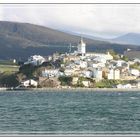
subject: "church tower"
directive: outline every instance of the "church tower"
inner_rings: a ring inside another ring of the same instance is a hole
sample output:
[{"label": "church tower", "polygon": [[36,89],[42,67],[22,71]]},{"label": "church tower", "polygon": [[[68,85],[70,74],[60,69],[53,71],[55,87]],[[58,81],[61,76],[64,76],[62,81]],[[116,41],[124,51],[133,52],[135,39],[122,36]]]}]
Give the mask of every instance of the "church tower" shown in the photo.
[{"label": "church tower", "polygon": [[86,43],[84,42],[82,36],[81,39],[78,45],[78,52],[77,50],[78,54],[82,54],[82,55],[86,53]]}]

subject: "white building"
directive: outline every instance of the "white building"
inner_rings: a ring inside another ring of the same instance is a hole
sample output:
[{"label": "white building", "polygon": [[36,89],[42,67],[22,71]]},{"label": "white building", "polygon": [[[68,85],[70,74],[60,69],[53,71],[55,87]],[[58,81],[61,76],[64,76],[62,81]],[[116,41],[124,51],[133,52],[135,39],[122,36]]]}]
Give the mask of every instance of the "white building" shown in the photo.
[{"label": "white building", "polygon": [[122,60],[118,60],[117,62],[116,60],[116,66],[119,67],[127,67],[125,68],[129,69],[129,63],[127,63],[127,62]]},{"label": "white building", "polygon": [[100,58],[105,60],[103,61],[107,60],[105,61],[109,60],[113,60],[113,57],[108,51],[107,54],[103,53],[86,53],[86,56],[95,57],[100,57]]},{"label": "white building", "polygon": [[127,89],[132,88],[131,84],[126,84],[124,85],[120,84],[116,86],[118,87],[116,88],[123,89]]},{"label": "white building", "polygon": [[108,79],[111,80],[119,80],[120,78],[120,70],[118,69],[109,69],[108,75]]},{"label": "white building", "polygon": [[97,56],[99,57],[94,58],[94,61],[100,62],[105,64],[107,60],[105,59],[107,58],[101,57]]},{"label": "white building", "polygon": [[107,80],[108,79],[111,80],[109,79],[114,79],[114,69],[109,69],[108,76]]},{"label": "white building", "polygon": [[133,60],[136,64],[137,62],[140,63],[140,59],[137,58]]},{"label": "white building", "polygon": [[137,88],[140,88],[140,82],[137,83]]},{"label": "white building", "polygon": [[96,80],[102,80],[103,78],[102,69],[98,68],[97,68],[93,70],[93,75],[95,79],[96,77]]},{"label": "white building", "polygon": [[85,44],[82,38],[81,39],[78,45],[78,51],[77,49],[78,54],[85,54],[86,52],[86,42]]},{"label": "white building", "polygon": [[89,87],[90,85],[90,81],[82,81],[82,83],[84,86],[85,87]]},{"label": "white building", "polygon": [[91,67],[96,68],[101,67],[101,68],[105,67],[105,63],[101,63],[100,61],[100,63],[94,62],[88,62],[88,66]]},{"label": "white building", "polygon": [[59,75],[59,69],[44,69],[46,70],[42,71],[42,76],[45,77],[58,77]]},{"label": "white building", "polygon": [[39,55],[34,55],[29,57],[27,62],[23,63],[26,65],[27,64],[31,64],[35,66],[39,66],[40,65],[44,62],[45,62],[45,58]]},{"label": "white building", "polygon": [[81,75],[81,76],[85,77],[90,78],[93,76],[93,72],[89,70],[84,70]]},{"label": "white building", "polygon": [[70,76],[74,74],[74,69],[68,68],[66,68],[64,72],[64,73],[66,76]]},{"label": "white building", "polygon": [[131,74],[138,77],[139,75],[140,77],[140,71],[136,69],[131,69],[130,72]]},{"label": "white building", "polygon": [[120,78],[120,70],[118,69],[114,69],[114,80],[119,80]]},{"label": "white building", "polygon": [[81,68],[87,68],[87,62],[85,61],[80,61],[80,63],[79,63]]},{"label": "white building", "polygon": [[21,85],[25,87],[29,87],[32,86],[37,87],[38,83],[34,80],[32,79],[28,79],[30,80],[27,80],[21,83]]}]

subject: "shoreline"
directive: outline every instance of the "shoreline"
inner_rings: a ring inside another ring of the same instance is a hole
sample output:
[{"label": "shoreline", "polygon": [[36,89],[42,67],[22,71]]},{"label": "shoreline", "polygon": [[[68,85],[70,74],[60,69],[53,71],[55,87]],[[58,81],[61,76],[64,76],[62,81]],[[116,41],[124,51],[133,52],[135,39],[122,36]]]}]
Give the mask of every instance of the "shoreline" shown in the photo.
[{"label": "shoreline", "polygon": [[34,92],[34,90],[41,91],[123,91],[121,92],[126,91],[140,91],[140,88],[127,89],[123,89],[111,88],[42,88],[40,89],[32,89]]},{"label": "shoreline", "polygon": [[140,88],[126,88],[128,89],[122,88],[25,88],[19,89],[9,88],[1,87],[0,89],[0,93],[2,91],[109,91],[114,92],[112,91],[116,92],[120,92],[118,91],[123,92],[124,90],[124,92],[128,91],[132,92],[130,91],[140,91]]}]

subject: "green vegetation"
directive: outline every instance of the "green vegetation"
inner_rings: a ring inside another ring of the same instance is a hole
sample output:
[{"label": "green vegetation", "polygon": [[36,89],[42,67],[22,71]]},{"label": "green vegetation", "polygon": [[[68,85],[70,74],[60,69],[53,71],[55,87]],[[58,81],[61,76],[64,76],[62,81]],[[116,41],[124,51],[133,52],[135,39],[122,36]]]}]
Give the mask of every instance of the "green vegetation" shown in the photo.
[{"label": "green vegetation", "polygon": [[120,57],[119,56],[113,49],[109,49],[108,52],[112,55],[114,60],[118,60]]},{"label": "green vegetation", "polygon": [[0,65],[0,70],[1,74],[3,72],[18,72],[19,71],[19,67],[18,66],[4,65]]},{"label": "green vegetation", "polygon": [[124,84],[128,83],[128,81],[114,80],[101,80],[103,81],[96,82],[95,85],[96,88],[112,88],[117,85],[120,84]]},{"label": "green vegetation", "polygon": [[16,65],[18,64],[14,64],[13,61],[4,60],[0,60],[0,86],[5,87],[14,87],[18,85],[19,83],[16,75],[19,70],[19,66]]},{"label": "green vegetation", "polygon": [[128,62],[129,60],[130,59],[126,56],[123,56],[122,59],[123,60]]},{"label": "green vegetation", "polygon": [[16,74],[12,73],[7,72],[0,74],[0,86],[3,87],[15,87],[19,85],[19,82],[18,82]]},{"label": "green vegetation", "polygon": [[25,65],[20,68],[20,73],[21,73],[25,75],[27,76],[25,77],[32,78],[34,77],[34,73],[37,69],[38,68],[30,64],[26,65]]},{"label": "green vegetation", "polygon": [[62,86],[71,86],[72,81],[72,77],[67,76],[69,77],[62,76],[58,78],[61,83]]},{"label": "green vegetation", "polygon": [[17,65],[17,63],[13,63],[13,61],[11,60],[0,60],[0,65]]},{"label": "green vegetation", "polygon": [[139,63],[135,63],[132,65],[130,65],[130,68],[134,68],[135,69],[140,70],[140,64]]},{"label": "green vegetation", "polygon": [[92,86],[94,85],[95,81],[93,79],[84,77],[79,77],[77,83],[76,87],[84,87],[83,83],[81,82],[86,81],[90,81]]},{"label": "green vegetation", "polygon": [[14,61],[10,60],[0,60],[0,73],[7,72],[15,72],[19,71],[19,66],[16,66],[18,65],[12,62]]}]

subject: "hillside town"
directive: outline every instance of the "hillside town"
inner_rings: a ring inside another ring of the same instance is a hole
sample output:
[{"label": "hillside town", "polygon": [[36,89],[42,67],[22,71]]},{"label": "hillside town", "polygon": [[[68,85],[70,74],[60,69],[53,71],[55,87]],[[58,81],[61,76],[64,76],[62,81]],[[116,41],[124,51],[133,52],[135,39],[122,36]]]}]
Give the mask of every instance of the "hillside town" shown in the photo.
[{"label": "hillside town", "polygon": [[[57,53],[45,57],[38,55],[34,55],[29,57],[27,61],[20,65],[20,67],[19,71],[23,72],[22,77],[21,76],[19,82],[21,83],[15,88],[24,87],[35,87],[44,88],[48,87],[67,88],[75,87],[98,88],[140,88],[140,59],[136,58],[132,60],[129,60],[126,56],[122,55],[115,54],[114,52],[99,53],[91,52],[86,52],[86,44],[81,37],[80,41],[77,46],[77,50],[76,51],[63,54]],[[25,68],[26,70],[26,76],[23,76],[25,73]],[[29,75],[30,72],[33,71],[33,73]],[[17,76],[21,75],[21,73],[20,72]]]}]

